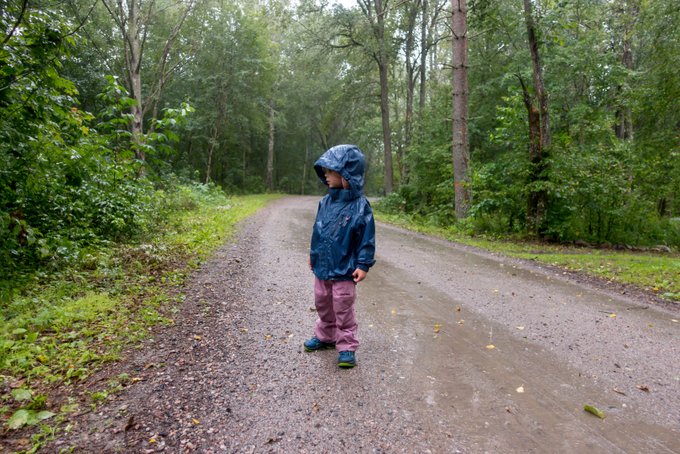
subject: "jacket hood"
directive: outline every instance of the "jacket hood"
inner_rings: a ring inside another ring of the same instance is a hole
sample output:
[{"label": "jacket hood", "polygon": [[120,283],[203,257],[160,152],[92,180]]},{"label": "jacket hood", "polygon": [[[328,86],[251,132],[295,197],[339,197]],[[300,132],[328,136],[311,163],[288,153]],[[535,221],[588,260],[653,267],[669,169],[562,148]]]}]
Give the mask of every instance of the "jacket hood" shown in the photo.
[{"label": "jacket hood", "polygon": [[337,172],[349,183],[349,189],[353,196],[358,196],[362,194],[364,183],[365,161],[363,153],[356,145],[344,144],[335,146],[327,150],[314,164],[314,168],[318,176],[323,183],[327,185],[323,169],[324,167]]}]

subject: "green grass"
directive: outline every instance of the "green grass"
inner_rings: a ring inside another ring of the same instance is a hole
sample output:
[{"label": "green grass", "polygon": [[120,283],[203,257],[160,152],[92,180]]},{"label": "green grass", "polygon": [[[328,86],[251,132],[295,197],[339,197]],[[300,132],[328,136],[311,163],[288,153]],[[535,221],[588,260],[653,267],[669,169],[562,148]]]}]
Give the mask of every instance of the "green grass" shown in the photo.
[{"label": "green grass", "polygon": [[[77,265],[49,275],[37,273],[32,280],[3,310],[0,316],[0,422],[6,427],[20,428],[27,425],[41,425],[41,431],[51,433],[48,419],[57,420],[64,412],[75,411],[76,405],[65,405],[61,411],[51,399],[51,393],[54,388],[71,389],[68,385],[86,379],[105,363],[117,360],[123,348],[133,345],[146,337],[154,326],[173,323],[172,317],[182,302],[181,288],[190,272],[233,236],[238,222],[251,215],[278,196],[270,195],[227,197],[217,191],[202,191],[186,187],[181,209],[173,211],[167,224],[158,228],[153,236],[135,244],[121,244],[90,251]],[[93,405],[105,400],[112,389],[90,390]]]},{"label": "green grass", "polygon": [[473,237],[462,233],[453,228],[449,229],[425,224],[416,220],[397,215],[378,213],[375,218],[381,221],[416,231],[514,257],[533,260],[568,270],[582,272],[609,281],[625,284],[630,284],[642,289],[650,291],[667,300],[680,303],[680,255],[676,253],[671,254],[665,253],[616,251],[555,245],[521,240],[493,239]]}]

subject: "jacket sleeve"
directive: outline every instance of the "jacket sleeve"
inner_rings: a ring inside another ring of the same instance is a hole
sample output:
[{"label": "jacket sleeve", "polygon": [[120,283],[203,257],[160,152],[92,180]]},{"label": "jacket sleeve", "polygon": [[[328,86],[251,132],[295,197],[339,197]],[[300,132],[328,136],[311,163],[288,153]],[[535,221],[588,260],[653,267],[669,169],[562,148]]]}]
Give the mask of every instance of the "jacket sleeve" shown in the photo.
[{"label": "jacket sleeve", "polygon": [[365,204],[362,211],[362,224],[363,228],[360,234],[359,242],[357,250],[357,267],[367,272],[371,266],[375,265],[374,253],[375,255],[375,222],[370,204],[366,203]]}]

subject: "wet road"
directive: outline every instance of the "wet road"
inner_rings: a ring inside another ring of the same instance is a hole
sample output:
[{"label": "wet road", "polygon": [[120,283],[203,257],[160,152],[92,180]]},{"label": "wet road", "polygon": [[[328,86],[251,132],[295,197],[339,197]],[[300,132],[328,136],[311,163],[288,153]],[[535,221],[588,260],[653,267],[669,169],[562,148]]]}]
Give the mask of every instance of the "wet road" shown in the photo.
[{"label": "wet road", "polygon": [[[360,287],[357,308],[363,343],[358,354],[359,370],[380,368],[390,375],[389,385],[398,387],[399,400],[433,439],[448,437],[459,442],[437,447],[484,452],[680,452],[680,326],[676,321],[679,315],[578,285],[535,267],[381,224],[377,228],[377,263]],[[280,202],[275,222],[288,232],[287,244],[295,244],[295,254],[305,254],[317,199],[295,199]],[[586,403],[604,410],[607,416],[603,421],[582,410]]]},{"label": "wet road", "polygon": [[[62,431],[44,452],[346,453],[680,453],[680,314],[572,283],[563,276],[541,270],[530,263],[515,261],[384,225],[377,226],[377,264],[358,287],[357,311],[361,344],[357,354],[358,367],[346,371],[336,367],[336,351],[304,352],[302,342],[311,335],[316,316],[313,306],[313,278],[308,266],[309,240],[318,197],[289,197],[275,202],[244,223],[237,243],[227,245],[197,271],[183,290],[185,297],[172,325],[158,330],[154,337],[93,379],[95,386],[123,373],[135,378],[132,384],[92,411],[70,416],[69,431]],[[587,403],[606,412],[604,421],[582,410]]]}]

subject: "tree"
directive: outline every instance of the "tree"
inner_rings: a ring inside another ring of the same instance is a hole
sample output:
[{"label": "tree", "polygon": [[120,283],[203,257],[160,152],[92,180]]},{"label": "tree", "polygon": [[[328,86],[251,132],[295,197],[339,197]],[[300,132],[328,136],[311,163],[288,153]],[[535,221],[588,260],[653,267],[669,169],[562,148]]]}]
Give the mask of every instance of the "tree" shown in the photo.
[{"label": "tree", "polygon": [[456,218],[461,219],[466,218],[470,201],[469,184],[469,159],[468,126],[468,78],[467,71],[468,67],[467,16],[466,0],[451,0],[452,12],[452,83],[453,105],[452,120],[453,142],[452,146]]},{"label": "tree", "polygon": [[388,42],[389,36],[386,36],[386,16],[388,12],[389,0],[358,0],[363,14],[368,21],[372,32],[375,46],[371,54],[378,68],[380,85],[380,107],[382,124],[384,165],[384,188],[386,195],[392,192],[394,183],[392,157],[392,133],[390,123],[389,78],[389,68],[390,64]]},{"label": "tree", "polygon": [[548,200],[547,190],[542,185],[547,167],[547,154],[551,143],[550,124],[548,105],[548,97],[543,79],[543,71],[540,57],[536,26],[532,11],[531,0],[524,0],[524,15],[532,64],[533,86],[539,107],[534,106],[523,82],[524,101],[528,112],[529,134],[529,148],[531,167],[529,179],[530,190],[528,199],[527,218],[528,231],[534,234],[540,234],[544,226]]},{"label": "tree", "polygon": [[142,66],[146,41],[149,35],[152,22],[157,14],[156,0],[114,0],[102,0],[102,3],[114,21],[120,33],[123,45],[126,81],[130,96],[135,102],[131,107],[132,119],[131,125],[132,139],[135,149],[137,159],[141,165],[140,172],[144,172],[144,163],[146,159],[143,143],[144,125],[144,117],[149,111],[153,112],[153,119],[157,114],[157,104],[172,72],[177,67],[173,66],[167,67],[171,49],[178,36],[182,26],[193,6],[193,0],[189,0],[166,39],[157,64],[155,68],[155,80],[149,83],[151,89],[145,94],[143,90],[144,80],[142,76]]}]

